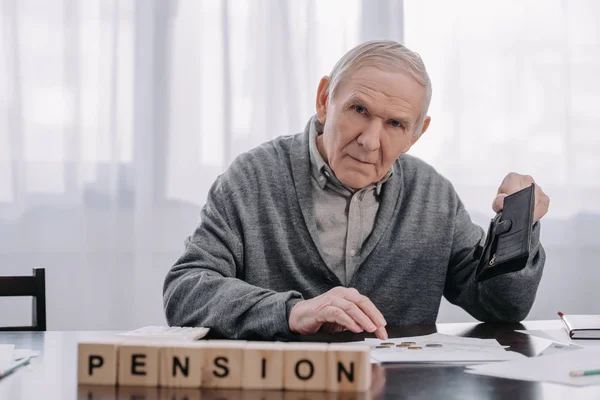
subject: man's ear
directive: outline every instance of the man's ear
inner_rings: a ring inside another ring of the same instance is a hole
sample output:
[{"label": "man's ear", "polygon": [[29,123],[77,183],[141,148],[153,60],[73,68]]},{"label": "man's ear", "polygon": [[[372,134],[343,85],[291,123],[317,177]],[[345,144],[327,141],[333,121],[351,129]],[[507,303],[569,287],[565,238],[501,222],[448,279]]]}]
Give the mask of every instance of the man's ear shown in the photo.
[{"label": "man's ear", "polygon": [[329,92],[330,77],[324,76],[320,81],[317,91],[316,104],[317,119],[323,124],[325,124],[328,104]]},{"label": "man's ear", "polygon": [[423,124],[420,130],[420,134],[414,136],[411,141],[411,147],[418,141],[427,130],[429,126],[431,121],[431,117],[427,115],[423,122]]}]

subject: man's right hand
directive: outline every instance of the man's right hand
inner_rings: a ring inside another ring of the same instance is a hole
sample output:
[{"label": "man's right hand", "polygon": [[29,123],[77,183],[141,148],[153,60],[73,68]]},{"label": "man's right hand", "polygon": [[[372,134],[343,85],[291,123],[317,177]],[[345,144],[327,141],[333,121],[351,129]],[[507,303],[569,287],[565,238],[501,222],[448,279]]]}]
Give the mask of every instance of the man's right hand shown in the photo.
[{"label": "man's right hand", "polygon": [[336,287],[321,295],[308,300],[301,300],[292,307],[288,323],[291,331],[301,334],[312,334],[318,332],[325,323],[336,324],[352,332],[359,333],[365,331],[373,333],[379,338],[383,340],[387,339],[386,322],[382,314],[368,298],[362,295],[355,288]]}]

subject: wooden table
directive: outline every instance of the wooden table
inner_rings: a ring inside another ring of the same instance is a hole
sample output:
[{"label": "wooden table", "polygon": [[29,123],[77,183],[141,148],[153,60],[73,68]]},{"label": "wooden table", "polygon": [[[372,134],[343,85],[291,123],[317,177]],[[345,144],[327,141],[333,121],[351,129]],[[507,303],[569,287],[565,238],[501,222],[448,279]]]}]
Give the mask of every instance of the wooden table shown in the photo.
[{"label": "wooden table", "polygon": [[[51,331],[47,332],[0,332],[0,343],[16,344],[17,348],[25,348],[41,351],[41,356],[32,360],[31,364],[0,380],[0,400],[40,399],[55,400],[83,399],[87,400],[106,399],[148,400],[156,399],[173,400],[241,399],[245,400],[358,399],[396,399],[400,398],[449,399],[547,399],[572,399],[583,398],[600,399],[600,386],[579,388],[547,383],[538,383],[478,376],[464,373],[462,366],[414,365],[406,364],[374,366],[374,383],[371,392],[365,395],[320,393],[310,392],[299,393],[278,391],[204,390],[176,390],[157,388],[142,388],[77,386],[76,361],[77,344],[80,340],[113,336],[114,332],[98,331],[83,332],[69,331]],[[466,323],[408,326],[389,328],[390,337],[414,336],[436,332],[468,337],[495,338],[502,344],[528,356],[535,356],[547,346],[546,340],[515,332],[516,329],[554,329],[562,327],[559,321],[532,321],[514,325],[499,325]],[[346,332],[335,335],[316,335],[306,340],[346,341],[361,340],[364,336]]]}]

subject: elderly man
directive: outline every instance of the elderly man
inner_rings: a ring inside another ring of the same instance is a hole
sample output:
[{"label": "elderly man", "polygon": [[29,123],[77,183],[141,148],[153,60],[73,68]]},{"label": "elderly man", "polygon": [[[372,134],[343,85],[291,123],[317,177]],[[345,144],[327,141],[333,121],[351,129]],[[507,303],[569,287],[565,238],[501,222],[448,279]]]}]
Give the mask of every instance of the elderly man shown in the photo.
[{"label": "elderly man", "polygon": [[[373,332],[381,339],[387,338],[386,325],[433,324],[436,320],[442,295],[481,321],[514,322],[524,319],[531,308],[542,273],[546,255],[539,241],[541,217],[547,212],[549,199],[536,184],[532,251],[525,269],[478,283],[475,278],[477,248],[486,236],[480,226],[474,225],[451,183],[425,162],[405,154],[427,130],[431,120],[427,113],[432,91],[430,80],[420,57],[402,45],[391,41],[373,41],[357,46],[340,59],[329,76],[321,79],[318,87],[315,116],[310,119],[303,133],[278,138],[239,156],[212,186],[197,229],[186,242],[186,250],[169,272],[164,283],[164,305],[168,324],[209,327],[225,337],[283,339],[324,330],[333,331]],[[503,198],[533,183],[532,177],[511,173],[502,181],[492,207],[497,212],[503,208]]]}]

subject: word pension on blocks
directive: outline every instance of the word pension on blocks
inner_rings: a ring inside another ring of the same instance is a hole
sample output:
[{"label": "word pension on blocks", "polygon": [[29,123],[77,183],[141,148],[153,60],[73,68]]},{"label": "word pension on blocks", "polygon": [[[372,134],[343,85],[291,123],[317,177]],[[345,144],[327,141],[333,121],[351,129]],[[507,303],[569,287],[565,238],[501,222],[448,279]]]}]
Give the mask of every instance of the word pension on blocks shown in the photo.
[{"label": "word pension on blocks", "polygon": [[232,389],[260,389],[305,391],[360,392],[368,391],[371,385],[370,347],[315,343],[254,342],[230,340],[204,340],[193,342],[151,342],[117,338],[100,341],[87,341],[78,343],[78,383],[84,385],[143,386],[150,387]]}]

